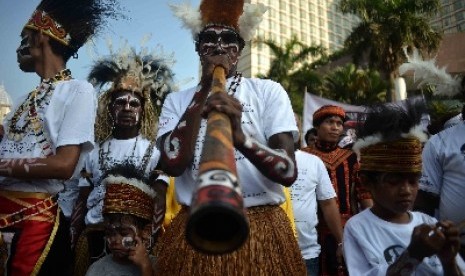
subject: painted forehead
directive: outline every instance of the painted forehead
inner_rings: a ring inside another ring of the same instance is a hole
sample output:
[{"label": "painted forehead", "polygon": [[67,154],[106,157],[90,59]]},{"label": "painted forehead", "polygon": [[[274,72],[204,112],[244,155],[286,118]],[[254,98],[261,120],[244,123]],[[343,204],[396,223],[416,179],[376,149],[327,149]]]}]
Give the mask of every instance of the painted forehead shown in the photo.
[{"label": "painted forehead", "polygon": [[230,32],[238,34],[232,29],[227,27],[221,26],[210,26],[208,27],[201,32],[214,32],[218,34],[222,33],[223,32]]},{"label": "painted forehead", "polygon": [[140,102],[142,100],[140,96],[137,94],[133,92],[127,91],[117,91],[119,92],[114,92],[113,98],[114,100],[118,100],[122,99],[130,101],[135,100],[139,101]]}]

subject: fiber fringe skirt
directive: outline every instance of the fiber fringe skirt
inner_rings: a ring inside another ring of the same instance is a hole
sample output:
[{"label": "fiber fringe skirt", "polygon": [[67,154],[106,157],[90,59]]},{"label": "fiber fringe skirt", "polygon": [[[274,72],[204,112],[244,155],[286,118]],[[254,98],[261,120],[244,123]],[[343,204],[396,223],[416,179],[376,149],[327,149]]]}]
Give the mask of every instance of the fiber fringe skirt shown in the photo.
[{"label": "fiber fringe skirt", "polygon": [[231,275],[306,275],[306,269],[298,245],[285,212],[278,206],[260,206],[247,209],[247,213],[250,224],[250,230],[249,237],[241,248],[229,254],[217,255],[208,255],[197,252],[188,244],[185,238],[185,227],[189,213],[189,207],[183,207],[158,241],[155,250],[155,254],[157,261],[157,275],[166,275],[170,276],[179,275],[216,275],[220,276]]}]

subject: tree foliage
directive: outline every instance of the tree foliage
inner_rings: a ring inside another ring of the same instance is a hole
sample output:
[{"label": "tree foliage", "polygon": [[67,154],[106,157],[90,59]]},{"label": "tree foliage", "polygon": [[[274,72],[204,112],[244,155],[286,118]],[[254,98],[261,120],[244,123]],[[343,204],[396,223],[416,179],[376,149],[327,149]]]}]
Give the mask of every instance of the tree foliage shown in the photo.
[{"label": "tree foliage", "polygon": [[296,36],[292,36],[291,39],[286,42],[281,46],[271,39],[266,40],[258,39],[256,43],[262,43],[268,46],[271,51],[273,58],[270,65],[270,68],[266,74],[260,74],[256,77],[263,78],[267,78],[275,81],[281,84],[288,93],[292,103],[294,111],[300,114],[303,108],[304,91],[313,89],[321,85],[321,78],[311,67],[309,61],[309,57],[323,57],[327,54],[324,48],[320,46],[308,46],[301,42]]},{"label": "tree foliage", "polygon": [[[406,60],[402,48],[405,47],[414,47],[428,53],[436,51],[439,46],[441,39],[441,34],[433,29],[429,19],[440,11],[441,4],[440,0],[341,0],[339,4],[340,10],[344,13],[348,13],[353,14],[359,17],[360,22],[348,37],[345,42],[345,46],[353,55],[354,61],[358,64],[362,63],[366,61],[370,67],[378,69],[385,77],[391,81],[391,89],[393,86],[393,81],[398,75],[397,68]],[[392,94],[388,93],[388,101],[392,100]]]}]

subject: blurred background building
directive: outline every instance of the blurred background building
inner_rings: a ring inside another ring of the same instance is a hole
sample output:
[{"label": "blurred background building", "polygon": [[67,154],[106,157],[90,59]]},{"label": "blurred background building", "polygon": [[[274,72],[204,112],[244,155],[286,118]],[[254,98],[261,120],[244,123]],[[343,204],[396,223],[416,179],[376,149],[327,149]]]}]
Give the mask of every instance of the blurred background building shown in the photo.
[{"label": "blurred background building", "polygon": [[[345,39],[350,33],[357,22],[357,17],[350,15],[344,15],[336,9],[339,0],[245,0],[249,3],[262,3],[269,8],[263,20],[258,29],[258,33],[257,37],[264,39],[271,39],[279,45],[284,45],[294,34],[304,44],[308,46],[315,45],[320,45],[332,52],[342,48]],[[265,74],[269,68],[272,57],[268,46],[262,44],[252,43],[247,45],[243,52],[237,69],[242,72],[245,77],[253,77],[259,74]]]}]

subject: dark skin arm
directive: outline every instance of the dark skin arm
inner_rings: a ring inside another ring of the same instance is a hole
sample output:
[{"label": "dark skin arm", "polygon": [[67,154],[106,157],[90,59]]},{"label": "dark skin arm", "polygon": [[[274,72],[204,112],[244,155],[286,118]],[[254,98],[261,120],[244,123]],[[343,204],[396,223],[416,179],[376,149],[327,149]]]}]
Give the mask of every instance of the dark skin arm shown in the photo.
[{"label": "dark skin arm", "polygon": [[[291,133],[278,133],[271,136],[268,141],[268,145],[263,145],[247,137],[243,132],[241,127],[242,105],[238,100],[226,93],[214,93],[207,98],[207,95],[210,90],[212,75],[214,68],[219,66],[225,69],[226,75],[230,75],[229,69],[231,65],[229,63],[226,55],[214,56],[203,57],[202,62],[202,66],[203,70],[201,84],[202,88],[194,97],[189,107],[183,115],[177,127],[170,133],[162,137],[162,169],[170,175],[177,176],[181,174],[192,160],[196,140],[191,137],[197,137],[201,118],[207,117],[209,112],[214,111],[220,112],[226,114],[230,119],[232,130],[232,135],[235,148],[239,150],[242,154],[252,162],[263,175],[276,182],[280,183],[285,186],[289,186],[294,182],[297,175],[297,170],[294,157],[294,143]],[[175,158],[171,157],[169,153],[171,148],[165,145],[174,145],[173,141],[179,144],[179,152],[184,153]]]},{"label": "dark skin arm", "polygon": [[156,192],[156,196],[154,202],[154,210],[153,229],[157,229],[158,234],[162,226],[164,220],[166,208],[166,193],[168,188],[167,183],[161,180],[154,180],[152,181],[151,181],[150,185],[155,192]]},{"label": "dark skin arm", "polygon": [[[322,211],[324,219],[329,228],[331,233],[336,239],[338,245],[342,243],[343,237],[343,231],[339,209],[337,203],[336,198],[332,198],[330,199],[317,201]],[[344,261],[343,262],[343,257],[342,246],[338,246],[336,254],[338,261],[337,259],[339,265],[343,265]]]},{"label": "dark skin arm", "polygon": [[87,200],[89,195],[92,190],[92,187],[79,187],[79,194],[72,212],[71,219],[70,227],[71,237],[71,247],[74,248],[78,240],[78,239],[85,227],[85,216],[88,210],[87,207]]},{"label": "dark skin arm", "polygon": [[26,179],[69,179],[72,175],[78,162],[81,150],[80,145],[71,145],[69,146],[64,146],[57,148],[56,154],[45,158],[37,158],[21,159],[17,158],[11,159],[0,159],[0,176],[11,177]]},{"label": "dark skin arm", "polygon": [[414,228],[411,241],[404,253],[391,265],[389,267],[386,275],[400,275],[400,272],[406,273],[408,270],[410,273],[414,272],[417,266],[424,258],[436,254],[439,258],[442,264],[444,272],[444,275],[457,276],[462,275],[456,263],[455,258],[460,247],[458,229],[449,221],[442,221],[434,225],[423,224]]}]

